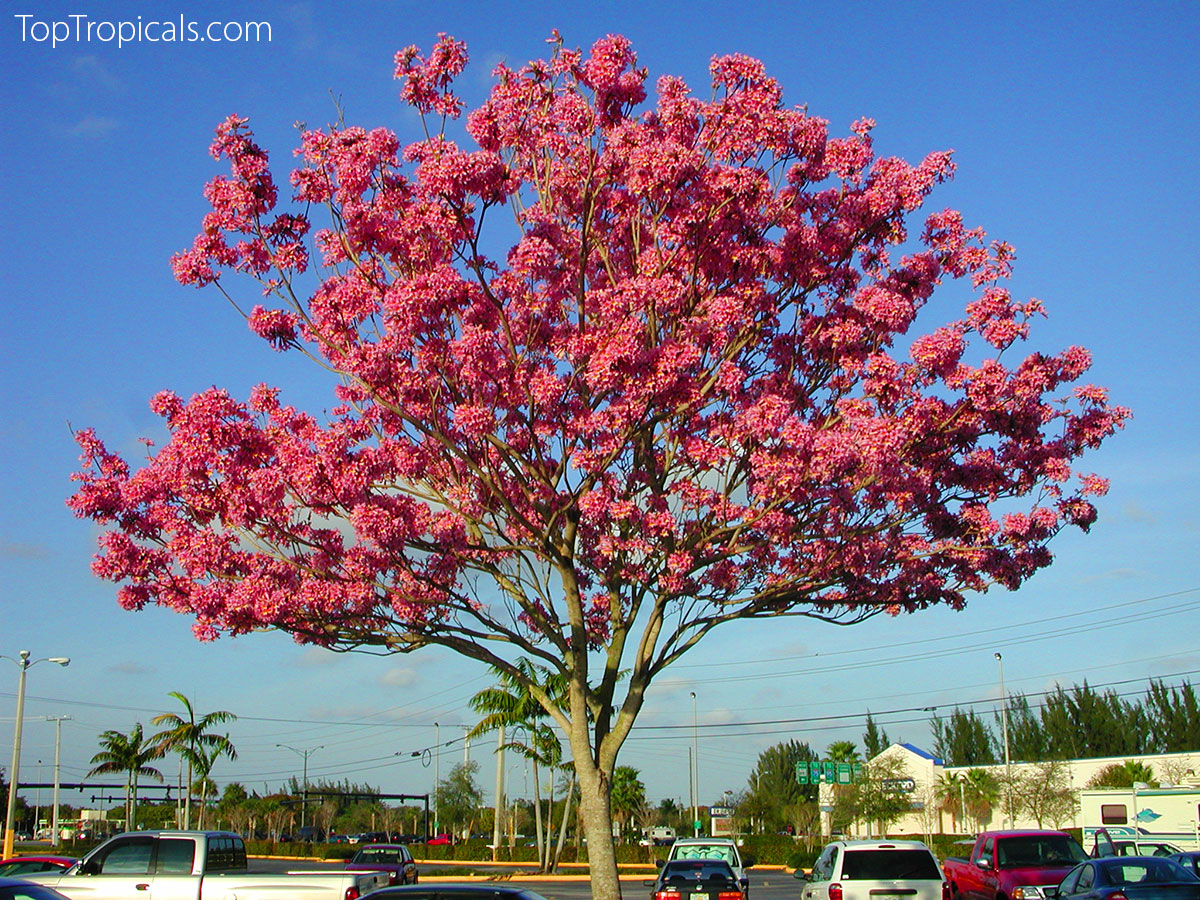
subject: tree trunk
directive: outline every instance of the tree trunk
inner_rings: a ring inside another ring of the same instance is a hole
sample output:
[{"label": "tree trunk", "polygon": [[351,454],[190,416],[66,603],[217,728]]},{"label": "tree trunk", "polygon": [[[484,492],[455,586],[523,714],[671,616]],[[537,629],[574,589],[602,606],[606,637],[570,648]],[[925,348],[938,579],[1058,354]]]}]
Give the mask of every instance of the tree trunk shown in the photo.
[{"label": "tree trunk", "polygon": [[126,828],[129,832],[136,830],[137,806],[137,792],[138,780],[136,769],[132,774],[132,780],[131,800],[129,814],[127,818]]},{"label": "tree trunk", "polygon": [[551,863],[551,850],[554,831],[554,820],[553,816],[555,796],[555,768],[552,764],[549,768],[550,773],[545,845],[544,852],[539,857],[540,871],[548,873]]},{"label": "tree trunk", "polygon": [[575,758],[580,787],[580,810],[586,839],[593,900],[620,900],[621,895],[613,836],[610,802],[611,775],[601,771],[588,755],[576,754]]},{"label": "tree trunk", "polygon": [[534,785],[535,831],[539,865],[539,870],[543,869],[544,851],[543,839],[544,834],[540,790],[540,772],[536,758],[532,762]]},{"label": "tree trunk", "polygon": [[571,806],[576,780],[575,772],[572,771],[570,782],[564,801],[564,808],[555,852],[549,868],[551,874],[557,869],[566,837],[567,825],[571,812]]}]

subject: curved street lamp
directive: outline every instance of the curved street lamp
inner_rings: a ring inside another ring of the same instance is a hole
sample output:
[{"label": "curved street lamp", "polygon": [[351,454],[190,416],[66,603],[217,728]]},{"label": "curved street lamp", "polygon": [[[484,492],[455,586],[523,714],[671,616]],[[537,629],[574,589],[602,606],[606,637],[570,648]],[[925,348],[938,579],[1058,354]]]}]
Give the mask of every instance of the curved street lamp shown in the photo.
[{"label": "curved street lamp", "polygon": [[30,660],[30,650],[20,650],[17,658],[1,655],[0,657],[14,662],[20,669],[16,709],[12,759],[10,769],[10,781],[4,831],[3,858],[11,858],[14,844],[14,818],[19,779],[19,766],[22,732],[26,675],[28,668],[41,662],[51,662],[64,667],[70,664],[70,657],[52,657]]}]

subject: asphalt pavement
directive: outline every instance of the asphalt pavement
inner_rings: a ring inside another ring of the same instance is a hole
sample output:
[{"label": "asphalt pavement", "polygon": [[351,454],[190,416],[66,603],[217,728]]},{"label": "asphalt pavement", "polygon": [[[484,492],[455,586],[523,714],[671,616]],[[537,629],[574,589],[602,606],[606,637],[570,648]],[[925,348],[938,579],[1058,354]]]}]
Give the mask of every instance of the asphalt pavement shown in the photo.
[{"label": "asphalt pavement", "polygon": [[[589,900],[591,893],[586,875],[574,875],[569,868],[560,876],[550,877],[527,874],[529,870],[508,866],[468,865],[457,862],[418,863],[419,877],[422,882],[479,881],[484,880],[519,881],[523,887],[536,892],[549,900]],[[776,868],[765,869],[753,868],[749,872],[751,884],[750,896],[755,900],[799,900],[798,883],[788,871]],[[331,862],[275,858],[271,859],[255,858],[250,865],[254,871],[282,872],[300,870],[325,871],[341,869],[341,865]],[[653,880],[653,873],[647,870],[643,873],[623,872],[621,878],[623,900],[650,900],[651,888],[645,883]],[[469,867],[471,875],[460,874]]]}]

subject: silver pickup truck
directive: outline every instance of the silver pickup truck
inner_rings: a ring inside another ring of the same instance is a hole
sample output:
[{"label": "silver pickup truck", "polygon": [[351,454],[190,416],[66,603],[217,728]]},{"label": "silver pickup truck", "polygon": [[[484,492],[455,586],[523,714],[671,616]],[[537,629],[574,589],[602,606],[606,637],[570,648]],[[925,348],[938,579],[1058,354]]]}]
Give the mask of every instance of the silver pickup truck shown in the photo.
[{"label": "silver pickup truck", "polygon": [[356,900],[389,882],[384,872],[294,871],[282,874],[248,872],[245,846],[242,837],[227,832],[155,831],[120,834],[107,840],[65,873],[42,873],[26,876],[28,880],[53,887],[72,900]]}]

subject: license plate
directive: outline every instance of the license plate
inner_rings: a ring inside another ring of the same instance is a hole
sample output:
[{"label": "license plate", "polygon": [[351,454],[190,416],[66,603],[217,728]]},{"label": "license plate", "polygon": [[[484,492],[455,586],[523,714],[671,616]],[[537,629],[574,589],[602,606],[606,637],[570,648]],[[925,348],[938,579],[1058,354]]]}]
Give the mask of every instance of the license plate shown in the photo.
[{"label": "license plate", "polygon": [[709,894],[706,892],[694,892],[690,894],[690,900],[709,900]]}]

